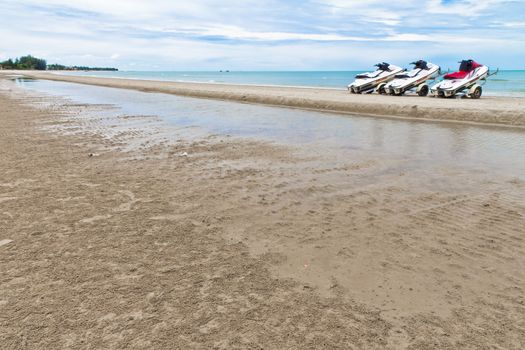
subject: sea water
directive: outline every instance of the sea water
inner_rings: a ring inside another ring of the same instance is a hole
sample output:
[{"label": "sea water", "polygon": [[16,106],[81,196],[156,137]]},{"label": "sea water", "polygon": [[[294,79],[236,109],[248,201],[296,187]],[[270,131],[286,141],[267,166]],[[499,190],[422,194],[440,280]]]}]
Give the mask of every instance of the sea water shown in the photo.
[{"label": "sea water", "polygon": [[[87,72],[79,71],[72,72],[61,72],[60,74],[138,79],[185,82],[198,82],[232,84],[267,85],[312,87],[335,88],[344,89],[360,71],[243,71],[220,71],[216,72],[206,71],[195,72],[187,71],[118,71],[114,72],[94,71]],[[525,97],[525,70],[504,70],[489,78],[484,88],[484,95],[505,96]]]}]

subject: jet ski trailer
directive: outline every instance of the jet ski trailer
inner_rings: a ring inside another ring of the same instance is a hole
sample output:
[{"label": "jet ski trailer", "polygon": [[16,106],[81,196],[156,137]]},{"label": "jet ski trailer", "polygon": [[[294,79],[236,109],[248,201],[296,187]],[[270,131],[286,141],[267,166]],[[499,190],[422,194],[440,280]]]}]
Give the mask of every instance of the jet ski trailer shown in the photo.
[{"label": "jet ski trailer", "polygon": [[348,90],[352,93],[358,93],[356,94],[367,93],[371,93],[375,91],[381,94],[385,93],[384,92],[384,87],[390,80],[394,79],[395,75],[402,72],[403,69],[397,66],[388,63],[385,62],[374,65],[378,68],[373,72],[369,72],[356,75],[356,80],[348,86]]},{"label": "jet ski trailer", "polygon": [[403,95],[407,91],[415,89],[416,93],[420,96],[427,96],[430,90],[430,88],[427,82],[435,80],[440,74],[440,67],[432,63],[423,60],[419,60],[411,63],[414,67],[414,69],[395,75],[395,79],[386,84],[384,88],[385,92],[388,94],[399,96]]},{"label": "jet ski trailer", "polygon": [[482,86],[486,83],[486,79],[491,76],[497,74],[499,70],[491,73],[488,67],[469,59],[461,61],[459,71],[445,75],[443,80],[434,85],[431,89],[431,94],[436,97],[442,97],[447,98],[462,94],[462,96],[467,96],[474,99],[479,99],[482,94]]}]

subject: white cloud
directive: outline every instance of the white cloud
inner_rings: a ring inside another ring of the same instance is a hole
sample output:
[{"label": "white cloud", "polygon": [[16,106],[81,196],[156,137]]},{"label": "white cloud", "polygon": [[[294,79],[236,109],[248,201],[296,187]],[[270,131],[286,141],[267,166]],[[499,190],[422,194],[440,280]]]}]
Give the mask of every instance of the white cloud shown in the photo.
[{"label": "white cloud", "polygon": [[366,36],[353,36],[337,34],[330,34],[328,33],[318,34],[284,32],[264,32],[250,31],[236,26],[222,25],[206,26],[192,28],[166,29],[165,32],[190,35],[202,37],[219,37],[230,40],[277,41],[305,40],[316,41],[419,41],[423,40],[427,41],[432,38],[426,35],[405,33],[407,34],[393,34],[385,36],[376,37]]},{"label": "white cloud", "polygon": [[[393,11],[390,5],[388,9],[386,9],[384,0],[355,1],[353,0],[319,0],[318,2],[324,6],[324,10],[334,16],[356,16],[367,22],[383,24],[389,26],[394,26],[400,24],[402,19],[406,14],[401,11]],[[412,1],[398,0],[395,6],[396,9],[403,8]]]},{"label": "white cloud", "polygon": [[514,28],[519,28],[524,27],[525,29],[525,22],[517,22],[519,21],[513,22],[502,22],[494,21],[488,26],[495,27]]},{"label": "white cloud", "polygon": [[525,54],[522,13],[525,9],[524,1],[498,0],[461,0],[444,2],[437,0],[398,0],[392,3],[381,0],[307,0],[302,3],[273,0],[264,1],[246,0],[223,0],[219,6],[214,0],[173,1],[167,0],[140,1],[136,0],[25,0],[0,0],[0,11],[2,18],[0,25],[2,56],[11,57],[29,53],[46,58],[51,62],[85,65],[110,65],[109,61],[122,67],[172,69],[211,69],[227,67],[237,69],[336,69],[361,67],[377,60],[408,60],[414,56],[427,57],[461,56],[502,57],[507,53],[513,57]]}]

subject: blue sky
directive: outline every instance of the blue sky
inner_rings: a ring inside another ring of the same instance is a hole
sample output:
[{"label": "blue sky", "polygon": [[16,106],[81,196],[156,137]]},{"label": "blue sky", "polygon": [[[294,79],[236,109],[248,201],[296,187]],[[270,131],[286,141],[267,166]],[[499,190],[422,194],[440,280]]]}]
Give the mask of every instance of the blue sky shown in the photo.
[{"label": "blue sky", "polygon": [[29,53],[52,62],[83,65],[114,66],[127,70],[345,70],[368,68],[379,60],[405,66],[414,59],[425,58],[446,67],[455,67],[458,59],[473,58],[492,67],[507,69],[525,69],[525,0],[371,0],[367,1],[347,0],[265,0],[194,0],[188,1],[152,0],[145,1],[129,0],[0,0],[0,60]]}]

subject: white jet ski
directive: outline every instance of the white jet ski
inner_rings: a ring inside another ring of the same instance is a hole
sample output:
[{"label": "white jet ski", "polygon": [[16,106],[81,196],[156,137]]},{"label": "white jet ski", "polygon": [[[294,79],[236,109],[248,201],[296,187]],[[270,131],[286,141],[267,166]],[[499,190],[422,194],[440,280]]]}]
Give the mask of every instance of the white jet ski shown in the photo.
[{"label": "white jet ski", "polygon": [[434,85],[431,89],[431,95],[439,97],[453,97],[460,93],[474,99],[479,99],[482,94],[482,87],[489,76],[497,74],[498,70],[491,74],[488,67],[469,59],[461,61],[459,71],[445,75],[442,81]]},{"label": "white jet ski", "polygon": [[381,94],[384,93],[384,87],[386,83],[393,79],[395,75],[403,71],[403,69],[397,66],[384,62],[374,65],[378,67],[376,71],[359,74],[356,76],[356,80],[348,86],[348,90],[352,93],[372,93],[374,90]]},{"label": "white jet ski", "polygon": [[389,94],[398,96],[402,95],[406,92],[415,88],[416,92],[419,96],[427,96],[430,90],[429,85],[426,83],[431,80],[435,80],[440,74],[440,67],[432,63],[423,60],[419,60],[410,64],[414,65],[414,69],[395,75],[395,79],[386,84],[384,88],[385,92]]}]

